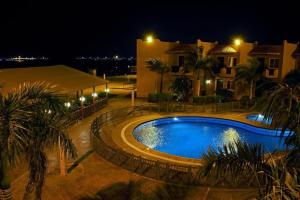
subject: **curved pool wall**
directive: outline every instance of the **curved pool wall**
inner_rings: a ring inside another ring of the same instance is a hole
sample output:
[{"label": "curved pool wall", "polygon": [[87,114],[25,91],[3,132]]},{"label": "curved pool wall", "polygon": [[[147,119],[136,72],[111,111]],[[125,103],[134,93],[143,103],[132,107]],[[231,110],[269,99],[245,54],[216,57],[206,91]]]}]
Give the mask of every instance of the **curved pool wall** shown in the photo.
[{"label": "curved pool wall", "polygon": [[193,117],[188,116],[184,117],[176,117],[162,118],[146,122],[139,125],[133,130],[133,135],[135,139],[149,148],[165,153],[188,158],[200,158],[202,154],[206,152],[209,147],[215,148],[218,147],[223,147],[224,143],[231,142],[237,138],[250,143],[262,143],[266,151],[273,151],[277,149],[281,149],[284,147],[283,142],[284,138],[280,137],[280,131],[277,131],[254,126],[237,121],[219,118],[203,117]]},{"label": "curved pool wall", "polygon": [[251,114],[245,117],[247,118],[247,119],[251,121],[255,121],[263,124],[270,125],[272,123],[272,119],[269,117],[265,117],[264,115],[260,114]]}]

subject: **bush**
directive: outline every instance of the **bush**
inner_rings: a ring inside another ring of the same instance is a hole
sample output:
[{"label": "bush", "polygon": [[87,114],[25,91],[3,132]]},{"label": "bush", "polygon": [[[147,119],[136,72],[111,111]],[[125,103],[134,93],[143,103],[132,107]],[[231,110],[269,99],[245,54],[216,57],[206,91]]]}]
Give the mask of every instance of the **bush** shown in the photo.
[{"label": "bush", "polygon": [[173,98],[173,96],[171,94],[167,93],[150,93],[148,97],[148,102],[154,103],[163,102],[168,102],[172,100]]},{"label": "bush", "polygon": [[217,89],[216,94],[219,96],[221,96],[224,102],[232,101],[233,99],[233,92],[227,89]]},{"label": "bush", "polygon": [[218,103],[223,101],[223,98],[220,96],[194,96],[193,99],[193,103],[196,104],[205,104],[214,103]]}]

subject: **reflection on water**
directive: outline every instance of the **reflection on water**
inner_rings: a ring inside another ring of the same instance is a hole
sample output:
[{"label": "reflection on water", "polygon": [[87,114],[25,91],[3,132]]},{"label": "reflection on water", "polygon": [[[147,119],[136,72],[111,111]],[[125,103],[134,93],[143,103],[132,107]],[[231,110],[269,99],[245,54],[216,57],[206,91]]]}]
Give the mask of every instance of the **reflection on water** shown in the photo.
[{"label": "reflection on water", "polygon": [[144,144],[145,145],[153,149],[154,148],[163,144],[163,134],[162,130],[157,128],[158,127],[152,126],[147,126],[143,128],[137,133],[138,140]]}]

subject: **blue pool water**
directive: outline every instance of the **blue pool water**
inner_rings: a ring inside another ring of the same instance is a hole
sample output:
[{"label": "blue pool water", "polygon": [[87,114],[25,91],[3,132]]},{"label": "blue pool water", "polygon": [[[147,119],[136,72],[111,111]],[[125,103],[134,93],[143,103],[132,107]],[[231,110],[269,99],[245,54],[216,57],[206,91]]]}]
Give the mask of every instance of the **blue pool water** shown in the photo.
[{"label": "blue pool water", "polygon": [[266,151],[272,152],[276,149],[283,149],[283,140],[276,131],[257,127],[236,121],[223,119],[203,117],[175,117],[173,118],[164,118],[146,122],[136,127],[133,132],[134,137],[140,142],[150,148],[162,152],[188,158],[200,158],[207,150],[210,147],[214,148],[221,147],[225,144],[231,143],[237,140],[245,141],[252,144],[259,143],[264,145]]},{"label": "blue pool water", "polygon": [[264,115],[260,114],[253,114],[249,115],[246,117],[247,119],[252,121],[256,121],[263,124],[270,125],[272,123],[272,119],[269,117],[265,117]]}]

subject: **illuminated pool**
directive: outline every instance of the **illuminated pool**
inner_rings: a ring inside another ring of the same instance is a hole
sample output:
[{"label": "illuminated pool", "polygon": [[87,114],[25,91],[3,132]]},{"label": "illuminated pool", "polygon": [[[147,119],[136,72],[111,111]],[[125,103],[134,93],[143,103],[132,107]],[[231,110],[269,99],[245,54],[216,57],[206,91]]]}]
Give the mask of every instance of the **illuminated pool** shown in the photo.
[{"label": "illuminated pool", "polygon": [[200,158],[203,153],[206,152],[209,147],[216,148],[235,141],[239,139],[252,144],[259,143],[264,145],[266,151],[272,151],[276,149],[283,149],[283,138],[276,136],[276,131],[257,127],[236,121],[216,118],[200,117],[175,117],[173,118],[163,118],[143,123],[135,128],[133,132],[133,135],[139,142],[152,149],[169,154],[189,158]]},{"label": "illuminated pool", "polygon": [[272,119],[269,117],[265,117],[264,115],[260,114],[253,114],[249,115],[246,117],[247,119],[252,121],[256,121],[263,124],[270,125],[272,123]]}]

